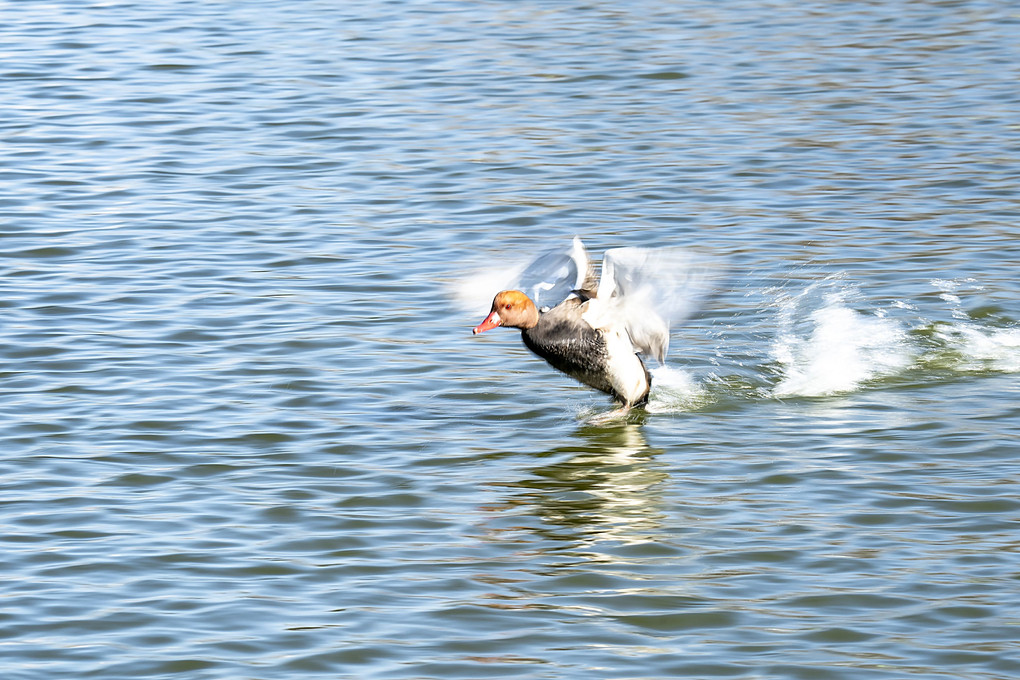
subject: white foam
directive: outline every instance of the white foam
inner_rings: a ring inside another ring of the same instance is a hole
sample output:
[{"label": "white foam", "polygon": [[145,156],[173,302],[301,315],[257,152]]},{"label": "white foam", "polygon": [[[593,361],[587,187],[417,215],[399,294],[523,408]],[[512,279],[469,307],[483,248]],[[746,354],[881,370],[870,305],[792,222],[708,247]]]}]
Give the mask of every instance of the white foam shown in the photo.
[{"label": "white foam", "polygon": [[810,290],[795,298],[788,298],[781,306],[781,328],[772,348],[772,357],[779,365],[782,377],[772,391],[774,396],[821,396],[853,391],[863,383],[898,373],[912,365],[915,352],[909,342],[906,331],[898,322],[881,314],[864,314],[848,307],[844,301],[854,290],[845,288],[822,297],[819,308],[803,310],[809,298],[804,297]]},{"label": "white foam", "polygon": [[646,410],[653,413],[669,413],[689,411],[704,406],[710,399],[709,392],[689,374],[681,369],[666,365],[662,365],[650,370],[652,377],[652,385]]},{"label": "white foam", "polygon": [[1007,328],[1003,329],[983,328],[970,324],[962,325],[958,324],[938,330],[937,335],[949,349],[958,353],[960,358],[955,368],[961,371],[983,371],[987,370],[1007,373],[1020,372],[1020,328]]},{"label": "white foam", "polygon": [[979,285],[975,278],[970,277],[962,279],[944,279],[936,278],[931,280],[930,283],[935,289],[945,292],[954,292],[959,290],[967,285],[971,286],[974,290],[983,290],[985,286]]}]

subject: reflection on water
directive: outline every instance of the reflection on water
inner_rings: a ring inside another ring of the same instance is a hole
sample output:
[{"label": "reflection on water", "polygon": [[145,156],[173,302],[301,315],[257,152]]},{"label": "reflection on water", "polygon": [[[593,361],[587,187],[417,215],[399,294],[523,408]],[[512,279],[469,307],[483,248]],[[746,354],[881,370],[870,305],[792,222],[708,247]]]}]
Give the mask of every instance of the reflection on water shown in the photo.
[{"label": "reflection on water", "polygon": [[[543,455],[543,459],[553,457],[558,461],[530,469],[527,478],[501,485],[508,489],[501,504],[486,509],[497,514],[508,513],[523,520],[532,517],[541,521],[529,528],[543,538],[555,541],[554,550],[591,546],[602,541],[629,543],[646,541],[662,524],[664,513],[661,486],[668,476],[654,461],[657,451],[648,446],[639,423],[622,423],[612,427],[584,426],[576,432],[578,442],[556,448]],[[492,536],[499,539],[505,530],[496,529]]]}]

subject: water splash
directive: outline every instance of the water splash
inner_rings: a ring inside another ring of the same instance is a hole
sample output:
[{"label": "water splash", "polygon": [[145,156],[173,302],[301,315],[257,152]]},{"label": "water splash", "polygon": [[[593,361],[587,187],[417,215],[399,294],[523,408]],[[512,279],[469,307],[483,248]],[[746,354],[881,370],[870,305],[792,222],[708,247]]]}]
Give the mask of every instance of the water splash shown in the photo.
[{"label": "water splash", "polygon": [[704,407],[713,400],[710,392],[686,371],[672,366],[664,365],[651,369],[652,378],[652,385],[646,410],[652,413],[671,413],[695,410]]},{"label": "water splash", "polygon": [[[994,372],[1020,372],[1020,328],[1014,326],[1005,328],[989,327],[967,313],[964,304],[966,294],[984,289],[973,279],[953,280],[935,279],[930,282],[954,320],[935,322],[923,317],[917,305],[902,300],[892,301],[886,309],[867,304],[857,288],[838,277],[830,277],[812,284],[797,294],[775,294],[774,305],[778,311],[778,330],[770,351],[778,381],[768,393],[772,396],[823,396],[854,391],[871,382],[900,375],[907,371],[933,369],[963,373]],[[909,322],[902,318],[905,313],[911,317]]]},{"label": "water splash", "polygon": [[965,323],[933,327],[931,334],[937,346],[924,357],[924,363],[928,366],[964,373],[982,373],[986,372],[1007,373],[1020,372],[1020,328],[985,328],[972,323]]},{"label": "water splash", "polygon": [[856,289],[834,277],[813,284],[799,294],[782,296],[777,300],[779,329],[771,348],[771,358],[775,361],[780,380],[771,390],[772,396],[823,396],[852,391],[867,382],[900,373],[913,363],[916,351],[910,344],[906,329],[898,322],[880,313],[863,313],[852,308],[849,303],[860,295]]},{"label": "water splash", "polygon": [[963,330],[963,336],[965,343],[965,353],[977,360],[986,364],[986,368],[999,372],[1005,372],[1009,373],[1020,372],[1020,328],[998,329],[991,330],[972,328],[968,328]]},{"label": "water splash", "polygon": [[[919,363],[926,368],[963,373],[1020,373],[1020,329],[1015,322],[1003,318],[994,306],[981,309],[976,319],[965,307],[968,296],[986,290],[973,278],[955,280],[934,279],[929,283],[938,293],[938,297],[946,303],[955,321],[950,323],[938,322],[925,324],[917,330],[917,337],[928,345]],[[989,325],[989,321],[1000,325]],[[997,311],[989,314],[989,309]]]},{"label": "water splash", "polygon": [[850,393],[881,384],[901,384],[943,380],[949,374],[1020,373],[1020,325],[997,318],[998,328],[965,312],[968,293],[981,291],[972,278],[958,283],[939,279],[931,283],[945,307],[933,313],[940,317],[950,316],[952,320],[933,321],[922,312],[923,300],[886,300],[880,305],[868,300],[857,286],[838,275],[816,281],[796,293],[787,288],[764,290],[766,309],[773,310],[775,329],[757,362],[737,362],[740,374],[726,373],[727,335],[717,337],[719,361],[712,366],[710,375],[666,365],[652,369],[652,389],[646,411],[659,414],[686,413],[732,401],[798,397],[822,397]]}]

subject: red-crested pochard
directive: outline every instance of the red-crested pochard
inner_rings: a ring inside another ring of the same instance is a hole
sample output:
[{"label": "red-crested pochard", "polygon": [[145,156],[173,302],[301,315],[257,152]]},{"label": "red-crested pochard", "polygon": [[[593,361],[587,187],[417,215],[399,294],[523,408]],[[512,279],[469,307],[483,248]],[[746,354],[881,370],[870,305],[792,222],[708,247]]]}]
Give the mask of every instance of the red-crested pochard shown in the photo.
[{"label": "red-crested pochard", "polygon": [[[595,270],[580,240],[576,236],[569,252],[550,251],[535,259],[518,280],[524,290],[504,290],[495,295],[489,315],[472,331],[475,335],[499,326],[521,329],[524,345],[555,368],[621,402],[622,408],[605,416],[615,417],[647,402],[652,379],[641,355],[650,355],[663,363],[668,346],[670,325],[688,316],[710,287],[710,268],[706,261],[684,249],[616,248],[604,253],[601,278],[596,285]],[[534,299],[559,303],[552,307],[539,307]]]}]

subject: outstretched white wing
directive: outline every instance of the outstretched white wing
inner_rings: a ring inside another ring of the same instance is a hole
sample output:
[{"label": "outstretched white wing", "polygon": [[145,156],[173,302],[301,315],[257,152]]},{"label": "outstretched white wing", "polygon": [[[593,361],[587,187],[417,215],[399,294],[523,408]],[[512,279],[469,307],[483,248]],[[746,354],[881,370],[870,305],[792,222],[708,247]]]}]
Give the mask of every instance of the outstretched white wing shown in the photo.
[{"label": "outstretched white wing", "polygon": [[597,298],[609,305],[616,320],[624,324],[636,349],[663,362],[668,349],[670,328],[694,314],[711,292],[722,268],[714,260],[686,249],[675,247],[650,249],[646,248],[627,247],[607,250],[604,255]]},{"label": "outstretched white wing", "polygon": [[557,305],[569,296],[572,291],[583,287],[591,269],[591,264],[586,251],[580,239],[575,236],[569,249],[560,247],[547,250],[541,253],[532,260],[508,288],[520,290],[529,296],[540,310]]}]

